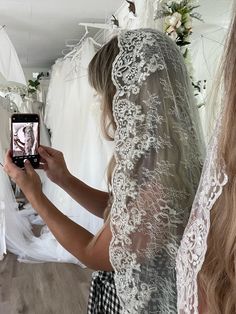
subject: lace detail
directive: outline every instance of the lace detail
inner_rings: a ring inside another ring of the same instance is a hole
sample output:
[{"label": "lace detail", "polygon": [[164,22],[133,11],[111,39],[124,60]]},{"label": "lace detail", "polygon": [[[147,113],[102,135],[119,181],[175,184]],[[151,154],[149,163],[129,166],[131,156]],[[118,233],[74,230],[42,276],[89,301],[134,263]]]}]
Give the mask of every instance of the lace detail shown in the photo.
[{"label": "lace detail", "polygon": [[227,183],[228,178],[224,168],[218,169],[217,153],[218,149],[218,140],[221,123],[219,120],[214,137],[208,151],[208,155],[205,162],[200,183],[193,205],[188,225],[187,226],[178,252],[176,265],[177,275],[178,303],[178,307],[179,313],[194,314],[198,314],[198,291],[197,276],[202,267],[207,249],[207,241],[210,225],[210,211],[222,192],[223,187]]},{"label": "lace detail", "polygon": [[184,63],[179,51],[168,37],[156,31],[148,29],[122,32],[119,36],[119,42],[120,52],[113,65],[113,81],[117,90],[113,102],[113,111],[117,127],[115,138],[115,149],[116,167],[113,174],[112,185],[114,199],[111,211],[111,227],[113,236],[110,248],[110,258],[115,271],[115,283],[124,313],[177,313],[177,298],[175,268],[175,260],[178,247],[188,220],[190,210],[200,177],[202,154],[201,150],[202,144],[198,128],[200,124],[197,119],[193,98]]}]

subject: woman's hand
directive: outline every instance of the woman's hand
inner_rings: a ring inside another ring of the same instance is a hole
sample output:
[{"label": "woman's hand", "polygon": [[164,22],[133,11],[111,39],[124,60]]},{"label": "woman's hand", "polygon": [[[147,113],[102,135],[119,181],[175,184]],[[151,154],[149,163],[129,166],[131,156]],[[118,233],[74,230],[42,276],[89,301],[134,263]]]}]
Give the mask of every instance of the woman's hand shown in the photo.
[{"label": "woman's hand", "polygon": [[49,147],[44,146],[40,146],[38,150],[39,153],[41,157],[43,164],[43,168],[45,171],[49,179],[53,182],[61,186],[65,180],[70,174],[67,168],[64,157],[62,152],[59,151]]},{"label": "woman's hand", "polygon": [[35,171],[30,162],[27,159],[24,164],[26,168],[22,169],[18,167],[12,162],[11,152],[12,151],[8,150],[5,159],[4,171],[6,172],[23,192],[30,203],[34,202],[36,198],[41,196],[42,194],[42,188],[40,179],[38,175]]}]

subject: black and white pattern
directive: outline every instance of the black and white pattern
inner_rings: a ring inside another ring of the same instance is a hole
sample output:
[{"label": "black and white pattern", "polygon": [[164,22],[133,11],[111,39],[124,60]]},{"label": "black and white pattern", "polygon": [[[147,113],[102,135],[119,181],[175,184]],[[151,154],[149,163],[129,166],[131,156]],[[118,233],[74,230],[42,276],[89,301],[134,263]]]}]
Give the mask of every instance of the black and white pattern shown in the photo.
[{"label": "black and white pattern", "polygon": [[99,271],[94,273],[93,274],[92,281],[90,289],[90,292],[88,304],[88,314],[121,314],[121,308],[119,300],[116,291],[114,279],[114,272]]}]

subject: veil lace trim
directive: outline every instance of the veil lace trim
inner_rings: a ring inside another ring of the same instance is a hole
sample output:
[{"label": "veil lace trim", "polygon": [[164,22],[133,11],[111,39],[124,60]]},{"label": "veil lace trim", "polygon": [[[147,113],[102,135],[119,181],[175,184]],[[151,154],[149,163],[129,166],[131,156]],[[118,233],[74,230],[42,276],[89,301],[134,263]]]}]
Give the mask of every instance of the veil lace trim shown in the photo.
[{"label": "veil lace trim", "polygon": [[222,192],[223,188],[228,183],[228,177],[224,167],[219,167],[217,157],[219,132],[221,125],[220,119],[217,124],[216,131],[209,148],[207,157],[204,166],[200,183],[193,205],[189,222],[187,226],[178,252],[176,265],[177,275],[178,305],[178,312],[182,314],[198,314],[198,289],[197,276],[202,267],[207,249],[207,242],[210,226],[210,211]]},{"label": "veil lace trim", "polygon": [[[178,246],[188,219],[191,203],[199,182],[202,156],[200,151],[201,141],[198,135],[198,122],[195,118],[195,112],[192,95],[183,61],[178,49],[165,35],[153,30],[122,31],[119,36],[119,44],[120,52],[113,65],[113,81],[116,88],[116,94],[113,101],[113,112],[117,127],[115,138],[115,152],[116,166],[113,174],[112,185],[114,198],[111,210],[111,228],[113,236],[110,247],[110,259],[115,271],[115,280],[117,291],[124,313],[176,313],[177,295],[176,289],[175,262]],[[178,148],[181,153],[181,158],[178,157]]]}]

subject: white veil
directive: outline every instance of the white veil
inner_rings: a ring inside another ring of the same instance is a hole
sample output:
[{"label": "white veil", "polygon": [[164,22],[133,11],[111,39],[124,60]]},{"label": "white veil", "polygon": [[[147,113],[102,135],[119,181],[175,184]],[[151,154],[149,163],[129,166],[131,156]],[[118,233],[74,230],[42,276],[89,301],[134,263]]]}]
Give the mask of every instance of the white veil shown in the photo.
[{"label": "white veil", "polygon": [[115,280],[117,291],[124,313],[177,313],[177,296],[175,266],[176,255],[187,221],[200,178],[203,149],[198,115],[187,73],[181,53],[173,42],[165,34],[149,29],[120,32],[118,39],[120,51],[113,65],[113,81],[117,89],[113,104],[113,112],[117,127],[115,138],[115,149],[116,167],[113,174],[112,187],[114,200],[111,210],[111,228],[113,236],[110,248],[110,257],[115,273]]},{"label": "white veil", "polygon": [[[193,204],[190,216],[177,255],[176,266],[178,301],[178,313],[183,314],[198,314],[199,297],[198,292],[202,289],[198,285],[198,275],[203,265],[207,251],[207,241],[210,229],[211,221],[211,210],[221,195],[225,186],[230,182],[230,172],[226,171],[227,167],[220,145],[220,140],[222,136],[223,124],[226,120],[228,107],[227,101],[228,97],[228,89],[230,85],[227,81],[226,76],[229,81],[235,79],[233,71],[230,70],[234,68],[234,60],[228,59],[228,55],[230,50],[235,47],[235,33],[236,17],[235,19],[236,7],[234,3],[233,13],[234,17],[232,21],[231,29],[228,33],[228,37],[226,43],[231,48],[225,49],[225,61],[220,69],[221,80],[215,83],[217,90],[213,95],[214,109],[209,106],[212,110],[211,114],[215,112],[215,107],[219,105],[219,116],[215,126],[210,143],[207,150],[207,155],[205,160],[200,182]],[[216,263],[214,260],[212,265]]]},{"label": "white veil", "polygon": [[221,127],[221,119],[219,119],[216,128],[215,132],[208,150],[207,156],[205,161],[199,186],[192,208],[191,214],[180,245],[177,256],[176,268],[178,296],[178,313],[194,314],[198,313],[198,289],[197,276],[202,267],[207,249],[207,239],[210,227],[210,211],[222,192],[223,187],[229,180],[224,168],[218,167],[218,140]]}]

